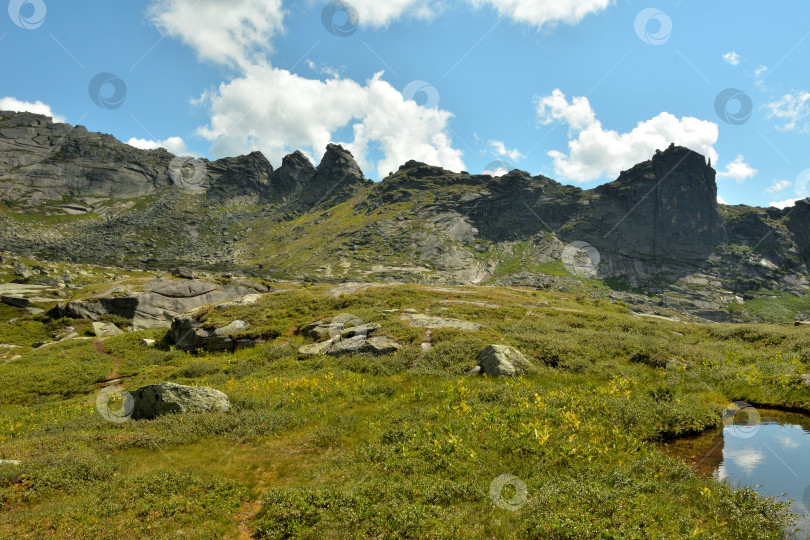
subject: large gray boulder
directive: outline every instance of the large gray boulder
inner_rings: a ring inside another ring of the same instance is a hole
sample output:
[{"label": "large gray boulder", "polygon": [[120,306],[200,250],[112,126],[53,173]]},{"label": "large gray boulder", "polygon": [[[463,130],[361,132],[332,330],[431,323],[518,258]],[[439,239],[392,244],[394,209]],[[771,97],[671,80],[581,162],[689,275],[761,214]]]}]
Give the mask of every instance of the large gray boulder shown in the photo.
[{"label": "large gray boulder", "polygon": [[135,420],[142,419],[152,419],[168,413],[223,412],[230,410],[230,404],[227,395],[215,389],[204,387],[192,387],[166,382],[141,387],[131,393],[134,403],[131,419]]},{"label": "large gray boulder", "polygon": [[96,320],[103,315],[112,314],[131,320],[134,331],[157,328],[169,328],[175,318],[207,305],[214,305],[256,294],[254,290],[246,287],[230,285],[223,285],[201,280],[188,280],[180,281],[164,279],[156,279],[149,283],[144,292],[125,295],[69,302],[64,309],[66,316]]},{"label": "large gray boulder", "polygon": [[381,328],[379,324],[373,323],[367,324],[354,315],[345,314],[334,317],[321,319],[305,326],[301,331],[304,336],[319,340],[340,337],[345,339],[358,335],[367,335]]},{"label": "large gray boulder", "polygon": [[505,376],[512,377],[522,375],[526,373],[532,369],[532,364],[517,350],[509,346],[501,345],[489,345],[478,355],[478,368],[480,368],[480,373],[490,376]]}]

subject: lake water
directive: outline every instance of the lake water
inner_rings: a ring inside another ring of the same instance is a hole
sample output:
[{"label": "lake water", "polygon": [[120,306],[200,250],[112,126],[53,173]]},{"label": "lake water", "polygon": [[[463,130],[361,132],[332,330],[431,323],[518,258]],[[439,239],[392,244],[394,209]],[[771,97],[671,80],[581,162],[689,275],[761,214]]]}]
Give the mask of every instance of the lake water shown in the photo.
[{"label": "lake water", "polygon": [[[743,403],[735,408],[729,409],[724,417],[725,428],[693,438],[679,440],[667,445],[668,451],[686,460],[698,471],[735,486],[746,485],[765,495],[792,498],[791,510],[798,514],[810,514],[810,416],[755,409]],[[790,538],[810,539],[810,516],[803,516],[797,527],[801,530]]]}]

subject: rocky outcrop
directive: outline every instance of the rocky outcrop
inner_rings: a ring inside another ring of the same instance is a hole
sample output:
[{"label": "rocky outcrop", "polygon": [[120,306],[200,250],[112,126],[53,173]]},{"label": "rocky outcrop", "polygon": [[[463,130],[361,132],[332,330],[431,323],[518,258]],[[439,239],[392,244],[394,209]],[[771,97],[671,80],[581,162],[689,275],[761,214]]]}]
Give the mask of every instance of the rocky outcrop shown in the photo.
[{"label": "rocky outcrop", "polygon": [[443,318],[415,313],[405,313],[401,319],[408,322],[413,326],[431,329],[446,328],[452,328],[471,331],[475,331],[480,330],[483,326],[477,323],[473,323],[456,319]]},{"label": "rocky outcrop", "polygon": [[230,408],[230,403],[226,394],[217,390],[205,387],[192,387],[167,382],[140,387],[130,393],[134,401],[131,417],[133,420],[148,419],[153,419],[168,413],[186,413],[227,412]]},{"label": "rocky outcrop", "polygon": [[262,340],[234,337],[238,334],[250,328],[250,324],[241,320],[236,320],[224,326],[216,327],[205,327],[191,317],[176,317],[173,322],[171,328],[171,339],[177,348],[187,350],[203,350],[215,352],[232,352],[238,349],[252,347],[259,344]]},{"label": "rocky outcrop", "polygon": [[208,305],[214,305],[255,294],[255,290],[244,287],[229,285],[222,285],[200,280],[190,280],[178,281],[162,279],[157,279],[147,284],[144,292],[69,302],[66,306],[59,308],[62,315],[95,320],[104,315],[114,315],[131,320],[134,331],[155,328],[169,328],[176,317]]}]

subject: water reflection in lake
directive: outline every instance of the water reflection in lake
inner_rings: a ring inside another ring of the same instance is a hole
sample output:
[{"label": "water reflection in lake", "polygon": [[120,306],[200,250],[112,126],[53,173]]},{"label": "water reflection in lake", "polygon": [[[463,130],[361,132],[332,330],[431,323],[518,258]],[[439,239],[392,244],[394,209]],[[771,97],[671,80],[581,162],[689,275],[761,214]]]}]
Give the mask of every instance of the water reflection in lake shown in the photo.
[{"label": "water reflection in lake", "polygon": [[[750,411],[759,417],[743,421],[727,422],[724,428],[695,438],[680,440],[668,445],[668,450],[685,459],[699,472],[734,485],[748,485],[760,493],[771,496],[781,496],[786,493],[786,498],[793,499],[791,510],[799,514],[810,514],[810,420],[807,416],[770,411]],[[799,524],[800,532],[791,537],[801,539],[810,539],[810,516],[804,515]]]}]

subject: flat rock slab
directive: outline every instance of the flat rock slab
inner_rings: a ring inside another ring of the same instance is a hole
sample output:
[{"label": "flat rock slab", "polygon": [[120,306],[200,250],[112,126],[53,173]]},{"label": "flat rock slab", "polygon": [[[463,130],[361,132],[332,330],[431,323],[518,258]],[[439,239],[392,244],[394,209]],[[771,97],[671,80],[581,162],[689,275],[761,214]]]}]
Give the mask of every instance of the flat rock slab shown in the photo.
[{"label": "flat rock slab", "polygon": [[395,353],[402,348],[401,344],[389,338],[381,336],[368,338],[363,335],[359,335],[345,339],[337,338],[314,344],[304,346],[299,349],[299,354],[310,356],[315,355],[321,355],[340,356],[355,353],[369,353],[375,356]]},{"label": "flat rock slab", "polygon": [[443,328],[453,328],[472,331],[476,331],[482,329],[483,325],[477,323],[473,323],[456,319],[449,319],[421,314],[408,313],[404,315],[401,320],[408,321],[411,326],[434,329]]},{"label": "flat rock slab", "polygon": [[9,283],[7,284],[0,284],[0,295],[28,295],[42,293],[43,291],[52,290],[49,287],[37,285],[30,285]]},{"label": "flat rock slab", "polygon": [[226,412],[231,409],[227,395],[217,390],[206,387],[192,387],[166,382],[141,387],[131,393],[134,400],[131,419],[135,420],[142,419],[152,419],[168,413]]},{"label": "flat rock slab", "polygon": [[304,336],[319,340],[338,337],[347,338],[357,335],[367,335],[381,328],[379,324],[374,323],[366,324],[359,317],[349,314],[344,314],[334,317],[321,319],[308,324],[300,331]]}]

